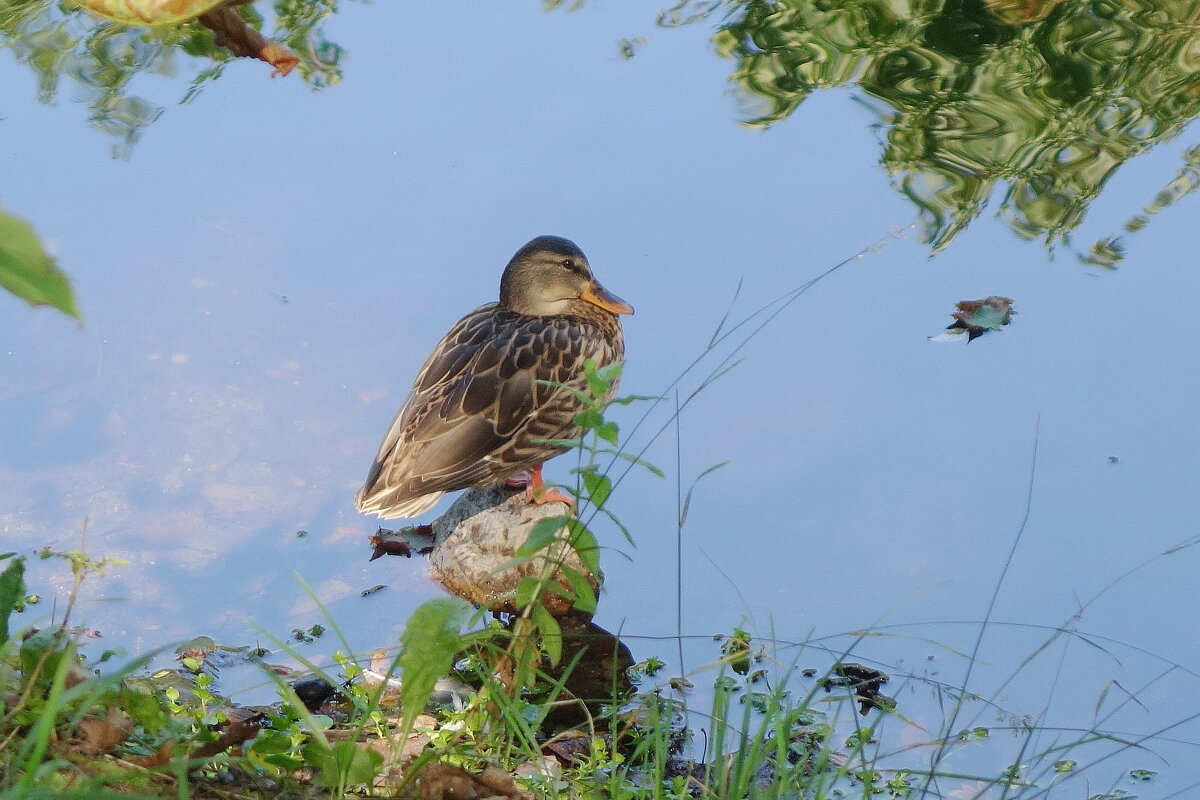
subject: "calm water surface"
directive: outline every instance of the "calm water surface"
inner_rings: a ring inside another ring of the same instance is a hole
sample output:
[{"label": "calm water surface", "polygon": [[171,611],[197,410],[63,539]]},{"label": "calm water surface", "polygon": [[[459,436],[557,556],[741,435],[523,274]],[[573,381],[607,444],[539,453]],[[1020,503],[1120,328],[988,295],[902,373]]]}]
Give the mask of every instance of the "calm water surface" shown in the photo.
[{"label": "calm water surface", "polygon": [[[419,559],[367,561],[373,521],[354,512],[352,495],[425,353],[460,314],[495,297],[500,272],[513,250],[537,233],[567,235],[582,246],[603,283],[638,308],[627,324],[626,392],[657,395],[701,352],[732,301],[735,321],[876,241],[888,244],[821,281],[741,348],[737,367],[696,396],[646,453],[669,477],[630,472],[611,503],[637,539],[632,549],[615,529],[602,529],[608,582],[597,621],[626,633],[636,656],[675,660],[677,493],[712,463],[731,462],[698,484],[682,536],[684,668],[700,668],[718,655],[710,637],[739,625],[786,643],[818,639],[839,653],[853,638],[823,638],[879,625],[854,656],[957,684],[1002,567],[1022,531],[992,619],[973,685],[1045,725],[1086,725],[1110,681],[1142,696],[1109,724],[1137,735],[1189,719],[1200,649],[1193,627],[1197,552],[1189,549],[1159,559],[1083,606],[1132,567],[1195,535],[1200,464],[1193,321],[1195,200],[1185,200],[1132,239],[1123,268],[1109,273],[1021,240],[987,211],[935,258],[914,238],[914,209],[879,166],[878,118],[848,89],[826,89],[767,131],[744,128],[726,86],[732,63],[712,54],[710,25],[656,30],[652,10],[592,5],[572,14],[541,14],[534,3],[454,7],[348,6],[330,31],[351,53],[344,86],[316,94],[251,62],[238,62],[189,106],[171,106],[124,162],[107,159],[108,144],[69,98],[36,106],[30,76],[8,60],[0,64],[5,208],[32,220],[74,280],[86,325],[0,297],[0,532],[5,550],[78,547],[130,561],[86,585],[76,617],[131,654],[202,633],[235,645],[324,621],[297,578],[309,583],[359,651],[392,644],[412,608],[437,593]],[[1111,234],[1177,172],[1186,136],[1145,153],[1111,180],[1076,236],[1083,243]],[[931,343],[959,299],[1012,296],[1019,314],[1011,327],[969,345]],[[1173,726],[1140,765],[1162,770],[1157,797],[1195,782],[1196,722]],[[1094,644],[1056,645],[1010,684],[1004,682],[1047,633],[1076,614]],[[939,715],[923,683],[896,688],[914,723],[935,726]],[[70,583],[57,563],[35,563],[30,584],[48,598]],[[142,76],[140,91],[171,104],[184,89],[164,77]],[[667,421],[673,400],[654,409],[629,444],[637,450]],[[784,648],[779,657],[825,670],[830,654]],[[728,347],[678,386],[684,399],[728,351]],[[633,60],[619,58],[619,38],[650,35]],[[646,408],[613,411],[628,432]],[[317,658],[338,646],[325,639],[304,647]],[[49,601],[27,613],[28,621],[49,618]],[[547,474],[567,479],[563,458]]]}]

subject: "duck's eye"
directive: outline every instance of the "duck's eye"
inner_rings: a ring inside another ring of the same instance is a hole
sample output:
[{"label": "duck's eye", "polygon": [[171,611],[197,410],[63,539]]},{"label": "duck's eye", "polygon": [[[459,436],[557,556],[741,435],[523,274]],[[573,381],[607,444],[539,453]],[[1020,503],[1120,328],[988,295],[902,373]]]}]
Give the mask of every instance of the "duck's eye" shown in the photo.
[{"label": "duck's eye", "polygon": [[565,269],[572,272],[582,273],[582,268],[572,259],[566,258],[561,262],[561,266]]}]

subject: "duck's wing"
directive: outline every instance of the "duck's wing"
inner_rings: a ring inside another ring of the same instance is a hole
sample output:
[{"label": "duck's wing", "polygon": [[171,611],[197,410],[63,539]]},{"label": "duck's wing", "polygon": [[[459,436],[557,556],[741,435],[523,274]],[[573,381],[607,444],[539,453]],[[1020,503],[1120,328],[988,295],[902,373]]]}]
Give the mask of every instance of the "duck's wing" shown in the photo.
[{"label": "duck's wing", "polygon": [[446,334],[424,364],[380,448],[358,499],[359,509],[387,516],[410,516],[431,507],[440,493],[500,479],[524,467],[504,457],[510,444],[538,414],[538,408],[562,391],[539,384],[538,380],[563,381],[569,376],[563,353],[556,352],[557,339],[550,323],[496,311],[493,303],[467,315]]},{"label": "duck's wing", "polygon": [[573,420],[582,407],[573,391],[587,389],[583,363],[588,357],[603,365],[621,359],[623,350],[620,326],[611,314],[592,313],[591,304],[580,304],[584,315],[535,317],[499,310],[494,303],[475,310],[451,328],[425,362],[381,446],[357,500],[359,509],[386,517],[414,516],[432,507],[442,492],[491,484],[565,451],[543,440],[574,438],[579,432]]}]

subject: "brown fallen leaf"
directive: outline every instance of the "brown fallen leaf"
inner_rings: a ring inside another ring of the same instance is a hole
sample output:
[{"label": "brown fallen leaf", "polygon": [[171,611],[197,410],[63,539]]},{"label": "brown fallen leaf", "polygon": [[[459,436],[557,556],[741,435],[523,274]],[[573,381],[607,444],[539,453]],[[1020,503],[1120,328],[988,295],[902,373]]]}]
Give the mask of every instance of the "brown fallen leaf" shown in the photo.
[{"label": "brown fallen leaf", "polygon": [[231,722],[217,739],[194,750],[189,755],[193,758],[208,758],[223,752],[228,749],[254,738],[262,730],[258,724],[248,723],[235,723]]},{"label": "brown fallen leaf", "polygon": [[494,794],[502,797],[519,798],[532,797],[532,795],[522,790],[508,772],[495,765],[488,765],[479,775],[475,776],[476,780]]},{"label": "brown fallen leaf", "polygon": [[542,752],[548,756],[553,756],[560,764],[568,766],[586,759],[591,753],[593,737],[586,735],[566,737],[546,742],[542,747]]},{"label": "brown fallen leaf", "polygon": [[[383,756],[383,764],[373,783],[374,788],[397,789],[406,786],[406,773],[411,764],[416,761],[432,741],[428,733],[413,731],[406,736],[396,733],[386,738],[367,741],[366,746]],[[427,715],[419,715],[416,722],[419,727],[436,728],[436,719]],[[422,725],[423,718],[427,724]]]},{"label": "brown fallen leaf", "polygon": [[144,757],[133,758],[127,759],[130,763],[143,768],[150,769],[165,765],[170,761],[173,748],[175,744],[173,740],[168,740],[162,744],[156,752]]},{"label": "brown fallen leaf", "polygon": [[421,800],[482,800],[486,798],[501,797],[516,800],[532,800],[533,795],[520,789],[510,775],[498,767],[488,766],[477,776],[460,767],[436,761],[426,766],[413,778],[410,793]]},{"label": "brown fallen leaf", "polygon": [[384,555],[411,557],[412,553],[412,549],[409,543],[405,541],[392,541],[384,540],[378,537],[371,537],[370,541],[373,547],[373,551],[369,561],[372,561]]},{"label": "brown fallen leaf", "polygon": [[271,64],[275,69],[273,76],[286,76],[299,62],[299,58],[280,44],[273,42],[248,25],[233,8],[223,7],[201,14],[196,20],[213,31],[216,44],[229,50],[236,56],[257,58]]},{"label": "brown fallen leaf", "polygon": [[118,708],[110,708],[105,719],[93,718],[83,719],[76,728],[83,738],[78,747],[79,751],[85,755],[94,755],[108,750],[125,740],[133,728],[133,721]]},{"label": "brown fallen leaf", "polygon": [[[237,708],[224,709],[229,719],[218,738],[191,751],[186,756],[190,758],[209,758],[254,738],[262,729],[260,723],[264,717],[260,712]],[[129,759],[131,763],[144,768],[152,768],[165,765],[170,761],[175,742],[167,741],[156,752],[145,757]]]}]

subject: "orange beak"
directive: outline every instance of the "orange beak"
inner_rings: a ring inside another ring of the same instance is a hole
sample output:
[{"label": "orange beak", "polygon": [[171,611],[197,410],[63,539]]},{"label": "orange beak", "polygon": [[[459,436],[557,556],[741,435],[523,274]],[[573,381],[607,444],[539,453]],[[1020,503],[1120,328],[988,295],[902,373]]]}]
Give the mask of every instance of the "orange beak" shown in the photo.
[{"label": "orange beak", "polygon": [[580,298],[614,314],[623,315],[632,315],[634,311],[633,307],[615,295],[609,292],[596,282],[580,294]]}]

